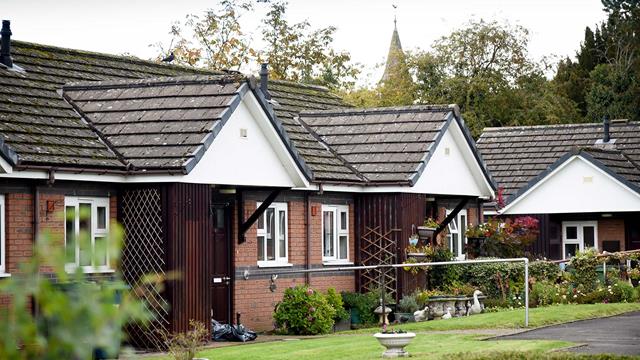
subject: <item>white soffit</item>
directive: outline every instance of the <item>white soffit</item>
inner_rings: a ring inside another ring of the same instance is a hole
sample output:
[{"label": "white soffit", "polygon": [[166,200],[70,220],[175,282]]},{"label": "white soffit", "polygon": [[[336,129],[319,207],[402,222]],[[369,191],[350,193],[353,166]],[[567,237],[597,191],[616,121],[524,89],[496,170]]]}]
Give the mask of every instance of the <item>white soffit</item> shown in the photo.
[{"label": "white soffit", "polygon": [[501,214],[530,214],[563,213],[619,212],[640,211],[640,195],[621,182],[581,156],[577,155],[569,158],[528,190],[500,211]]},{"label": "white soffit", "polygon": [[473,196],[489,198],[493,196],[493,191],[482,170],[458,123],[453,119],[440,140],[420,177],[412,188],[412,192],[441,195],[456,195]]}]

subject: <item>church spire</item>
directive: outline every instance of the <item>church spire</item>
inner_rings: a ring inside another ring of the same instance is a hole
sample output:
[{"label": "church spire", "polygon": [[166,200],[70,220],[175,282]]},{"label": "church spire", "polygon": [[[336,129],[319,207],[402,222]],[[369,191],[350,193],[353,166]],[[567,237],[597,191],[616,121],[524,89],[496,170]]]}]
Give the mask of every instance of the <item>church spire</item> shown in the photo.
[{"label": "church spire", "polygon": [[[391,77],[391,73],[401,64],[405,64],[405,58],[397,28],[397,19],[394,13],[394,29],[392,35],[384,73],[381,81],[383,82],[387,80]],[[395,10],[398,6],[393,5]]]}]

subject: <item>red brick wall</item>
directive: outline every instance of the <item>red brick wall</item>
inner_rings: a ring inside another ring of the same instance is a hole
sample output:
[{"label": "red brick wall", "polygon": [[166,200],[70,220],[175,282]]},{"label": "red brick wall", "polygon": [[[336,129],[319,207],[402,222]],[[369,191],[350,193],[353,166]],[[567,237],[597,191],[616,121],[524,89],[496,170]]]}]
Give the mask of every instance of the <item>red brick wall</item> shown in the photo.
[{"label": "red brick wall", "polygon": [[13,274],[18,272],[19,264],[33,256],[33,228],[32,224],[33,220],[33,195],[28,193],[24,194],[15,193],[5,195],[5,221],[6,225],[5,232],[5,244],[6,254],[5,258],[6,264],[6,272]]},{"label": "red brick wall", "polygon": [[603,241],[609,241],[616,240],[620,242],[620,249],[621,251],[625,250],[625,228],[624,219],[604,218],[606,219],[598,219],[598,248],[601,253],[603,246],[602,247]]},{"label": "red brick wall", "polygon": [[[269,288],[270,282],[268,277],[255,277],[245,280],[241,277],[236,277],[234,292],[234,311],[242,314],[242,323],[249,327],[258,330],[273,330],[273,319],[272,314],[276,305],[282,298],[284,290],[288,287],[305,284],[306,278],[304,274],[290,276],[281,275],[276,281],[277,289],[272,293]],[[305,202],[301,200],[287,201],[288,209],[288,218],[289,263],[299,268],[304,267],[307,251]],[[355,291],[355,278],[353,274],[327,275],[315,273],[310,276],[310,286],[322,292],[331,287],[339,291]],[[235,255],[235,267],[249,267],[256,271],[257,261],[257,246],[256,229],[255,225],[246,232],[246,242],[236,246]],[[312,201],[310,205],[318,209],[315,216],[310,216],[311,224],[311,242],[310,263],[311,267],[322,267],[321,238],[321,229],[322,203]],[[349,205],[349,228],[350,232],[349,245],[349,257],[352,262],[354,258],[354,222],[353,205]],[[245,219],[252,214],[256,207],[256,201],[245,201]],[[234,229],[237,229],[237,219],[234,219]]]}]

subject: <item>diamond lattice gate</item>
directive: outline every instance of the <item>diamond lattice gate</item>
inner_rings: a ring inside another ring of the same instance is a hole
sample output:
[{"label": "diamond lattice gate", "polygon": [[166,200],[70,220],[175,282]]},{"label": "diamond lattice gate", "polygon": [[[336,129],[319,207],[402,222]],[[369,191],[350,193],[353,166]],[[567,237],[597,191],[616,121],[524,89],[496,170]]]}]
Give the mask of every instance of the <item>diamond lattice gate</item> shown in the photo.
[{"label": "diamond lattice gate", "polygon": [[[382,232],[380,226],[371,228],[367,226],[361,238],[361,259],[362,265],[390,265],[396,263],[396,242],[394,234],[400,230],[394,229]],[[385,270],[384,283],[386,290],[394,299],[397,295],[397,280],[395,271],[385,271],[387,269],[367,269],[360,272],[360,283],[361,291],[375,291],[379,290],[381,272]]]},{"label": "diamond lattice gate", "polygon": [[121,220],[125,230],[125,244],[122,256],[122,272],[125,281],[132,287],[143,286],[143,291],[134,291],[135,295],[147,304],[154,318],[153,322],[149,327],[137,326],[132,326],[128,328],[129,339],[134,347],[159,349],[164,347],[160,331],[169,331],[169,304],[156,287],[151,285],[141,285],[140,281],[147,275],[159,279],[165,279],[165,259],[166,259],[163,229],[162,206],[161,192],[159,188],[138,188],[125,190],[122,195],[121,206]]}]

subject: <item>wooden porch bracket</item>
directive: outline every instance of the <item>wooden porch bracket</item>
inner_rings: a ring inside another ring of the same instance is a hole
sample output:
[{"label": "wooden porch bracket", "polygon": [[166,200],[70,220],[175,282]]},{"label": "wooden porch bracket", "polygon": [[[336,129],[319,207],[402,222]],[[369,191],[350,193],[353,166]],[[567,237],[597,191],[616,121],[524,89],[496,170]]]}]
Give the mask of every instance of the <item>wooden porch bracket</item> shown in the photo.
[{"label": "wooden porch bracket", "polygon": [[238,195],[238,207],[237,205],[239,222],[240,224],[238,234],[238,243],[240,244],[246,241],[245,233],[259,218],[273,202],[281,192],[284,188],[278,188],[273,190],[261,204],[248,219],[244,222],[244,198],[241,191]]},{"label": "wooden porch bracket", "polygon": [[464,197],[456,206],[453,210],[439,225],[435,231],[433,235],[432,239],[435,239],[439,233],[443,231],[448,225],[458,214],[465,206],[469,200],[469,198]]}]

